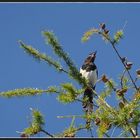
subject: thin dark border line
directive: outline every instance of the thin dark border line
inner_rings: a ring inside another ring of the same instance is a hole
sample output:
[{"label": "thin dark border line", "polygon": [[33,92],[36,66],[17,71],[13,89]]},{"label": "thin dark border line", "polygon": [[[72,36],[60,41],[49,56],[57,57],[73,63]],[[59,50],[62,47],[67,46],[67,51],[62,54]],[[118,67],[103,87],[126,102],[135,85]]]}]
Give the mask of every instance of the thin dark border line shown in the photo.
[{"label": "thin dark border line", "polygon": [[51,3],[51,4],[55,3],[59,4],[59,3],[72,4],[70,3],[80,4],[84,4],[91,3],[96,4],[94,3],[99,4],[131,4],[140,3],[140,1],[138,2],[49,2],[45,1],[47,2],[0,2],[0,4],[3,3],[5,4],[10,3],[10,4],[17,3],[31,3],[36,4],[47,3]]}]

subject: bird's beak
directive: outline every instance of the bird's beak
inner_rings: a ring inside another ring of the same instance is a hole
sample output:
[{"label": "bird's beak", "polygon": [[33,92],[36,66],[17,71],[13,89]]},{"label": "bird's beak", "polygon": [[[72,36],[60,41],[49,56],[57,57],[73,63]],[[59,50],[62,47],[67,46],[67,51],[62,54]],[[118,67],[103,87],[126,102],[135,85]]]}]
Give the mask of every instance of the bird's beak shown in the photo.
[{"label": "bird's beak", "polygon": [[96,51],[92,53],[92,57],[96,57],[97,51]]},{"label": "bird's beak", "polygon": [[96,50],[94,53],[95,57],[97,53],[97,52]]}]

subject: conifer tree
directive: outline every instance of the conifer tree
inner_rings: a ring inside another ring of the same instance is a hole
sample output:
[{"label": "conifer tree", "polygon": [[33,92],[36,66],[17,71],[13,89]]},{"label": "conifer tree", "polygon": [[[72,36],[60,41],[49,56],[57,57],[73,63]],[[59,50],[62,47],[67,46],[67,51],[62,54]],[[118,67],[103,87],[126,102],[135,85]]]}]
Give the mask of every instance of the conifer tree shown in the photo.
[{"label": "conifer tree", "polygon": [[[113,78],[109,78],[106,74],[102,74],[99,78],[96,84],[103,84],[104,88],[99,92],[93,90],[94,95],[94,109],[92,113],[88,114],[84,113],[80,115],[59,116],[57,117],[65,119],[70,118],[72,119],[70,126],[63,131],[56,134],[51,134],[43,128],[45,127],[44,115],[39,110],[35,109],[31,109],[32,115],[32,121],[27,128],[23,128],[23,132],[19,133],[21,137],[30,137],[34,136],[39,133],[43,132],[47,137],[78,137],[77,132],[78,132],[84,129],[90,131],[93,138],[92,131],[96,131],[98,137],[113,137],[115,130],[119,128],[120,132],[119,137],[139,137],[140,109],[140,89],[136,82],[139,80],[140,74],[140,70],[136,70],[136,78],[132,77],[131,70],[133,63],[127,60],[125,56],[121,56],[117,48],[120,41],[124,37],[124,33],[123,29],[118,30],[112,37],[110,34],[110,30],[107,29],[105,23],[101,23],[97,28],[92,28],[86,32],[84,34],[81,40],[83,43],[88,41],[92,35],[96,35],[100,36],[106,42],[108,42],[108,46],[112,47],[112,49],[116,54],[116,59],[118,59],[123,66],[122,72],[119,78],[119,82],[114,82]],[[66,65],[66,68],[59,62],[55,60],[50,56],[46,54],[39,51],[31,46],[26,44],[22,41],[19,41],[20,46],[25,52],[38,61],[43,61],[55,69],[61,74],[65,73],[70,78],[75,81],[79,84],[79,89],[72,83],[62,83],[58,86],[51,86],[46,89],[30,88],[24,88],[1,92],[0,95],[2,97],[11,98],[17,96],[17,97],[26,96],[32,96],[42,94],[48,94],[53,93],[57,95],[57,98],[60,102],[68,104],[77,101],[82,103],[85,101],[81,97],[84,91],[87,86],[88,82],[84,77],[82,77],[76,65],[61,45],[53,32],[47,30],[42,32],[43,35],[48,46],[52,49],[56,56],[62,59]],[[113,94],[117,95],[115,100],[119,103],[113,108],[106,99],[111,99]],[[82,123],[84,124],[75,125],[75,119],[79,119],[81,118],[85,120],[90,119],[90,124]],[[131,99],[128,96],[127,92],[131,92],[133,95]],[[82,104],[81,107],[82,110]]]}]

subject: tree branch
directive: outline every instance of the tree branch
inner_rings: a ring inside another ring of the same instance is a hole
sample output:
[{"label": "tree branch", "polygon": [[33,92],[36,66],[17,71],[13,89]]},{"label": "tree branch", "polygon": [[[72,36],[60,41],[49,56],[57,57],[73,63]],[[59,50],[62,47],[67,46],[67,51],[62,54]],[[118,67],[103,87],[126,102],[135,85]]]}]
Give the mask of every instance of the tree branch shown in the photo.
[{"label": "tree branch", "polygon": [[138,87],[136,86],[135,82],[132,77],[128,69],[127,69],[125,64],[122,60],[122,58],[119,53],[115,46],[115,42],[111,40],[111,38],[103,33],[102,32],[98,32],[98,33],[107,39],[111,44],[117,55],[121,61],[121,62],[125,68],[134,86],[137,91],[138,91]]},{"label": "tree branch", "polygon": [[121,87],[123,90],[123,79],[126,72],[126,68],[123,72],[123,73],[121,77]]},{"label": "tree branch", "polygon": [[[136,131],[132,128],[129,128],[130,131],[130,133],[134,136],[132,137],[137,137]],[[129,127],[129,123],[128,122],[126,118],[125,123],[125,124]]]},{"label": "tree branch", "polygon": [[136,86],[135,82],[132,77],[128,69],[127,69],[125,64],[122,60],[122,58],[119,53],[114,44],[114,42],[110,41],[112,42],[110,42],[113,48],[121,61],[121,62],[125,68],[125,69],[127,72],[136,90],[138,91],[138,87]]},{"label": "tree branch", "polygon": [[53,135],[42,129],[41,128],[41,132],[42,132],[51,137],[55,137]]}]

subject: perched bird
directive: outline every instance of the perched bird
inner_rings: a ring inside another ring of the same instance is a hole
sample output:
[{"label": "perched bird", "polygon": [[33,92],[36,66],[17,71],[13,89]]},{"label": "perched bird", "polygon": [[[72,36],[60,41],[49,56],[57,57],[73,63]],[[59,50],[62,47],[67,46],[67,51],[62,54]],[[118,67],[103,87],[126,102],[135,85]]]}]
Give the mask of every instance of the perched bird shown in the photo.
[{"label": "perched bird", "polygon": [[85,90],[83,97],[83,99],[87,99],[86,102],[83,102],[83,108],[87,113],[91,113],[93,110],[93,93],[92,89],[95,90],[96,83],[98,76],[98,71],[96,66],[94,62],[95,60],[97,51],[90,53],[88,57],[85,59],[84,63],[80,69],[80,72],[84,78],[85,77],[88,81],[88,86]]}]

